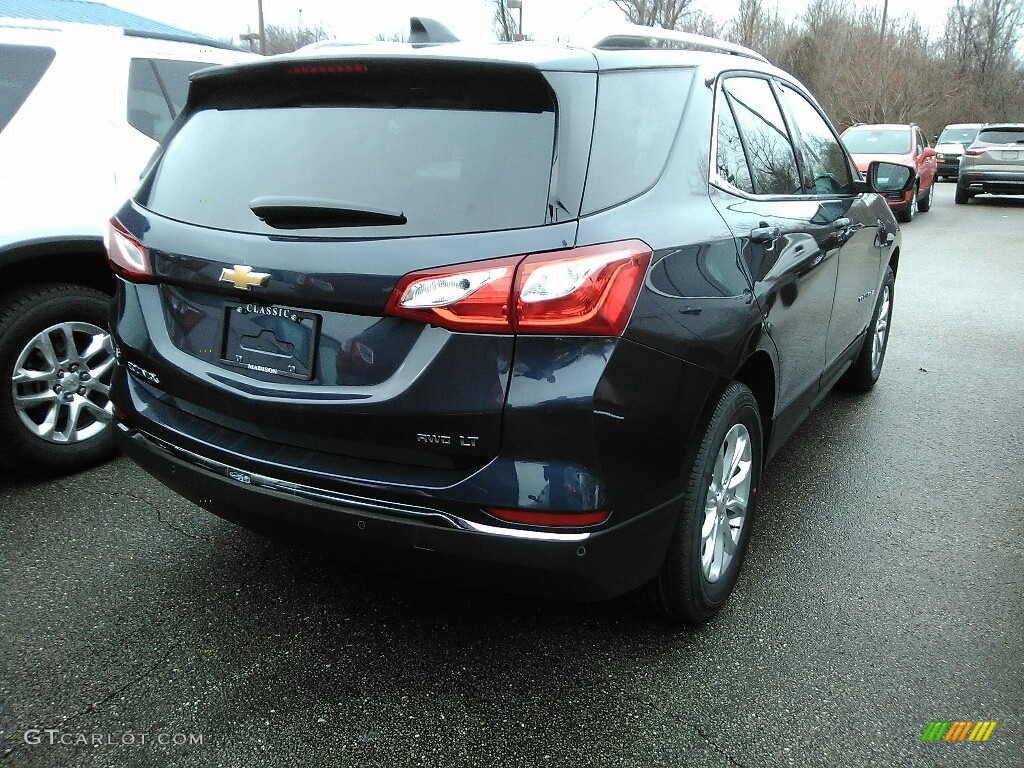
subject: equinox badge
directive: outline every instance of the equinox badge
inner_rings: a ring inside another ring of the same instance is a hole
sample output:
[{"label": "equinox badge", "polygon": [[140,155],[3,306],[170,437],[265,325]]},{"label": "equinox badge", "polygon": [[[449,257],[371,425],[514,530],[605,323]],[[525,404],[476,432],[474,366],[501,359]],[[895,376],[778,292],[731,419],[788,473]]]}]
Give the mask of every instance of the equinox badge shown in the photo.
[{"label": "equinox badge", "polygon": [[255,286],[264,286],[270,277],[269,273],[252,272],[252,267],[243,265],[234,265],[232,269],[222,269],[220,281],[232,283],[235,288],[242,290],[248,290]]}]

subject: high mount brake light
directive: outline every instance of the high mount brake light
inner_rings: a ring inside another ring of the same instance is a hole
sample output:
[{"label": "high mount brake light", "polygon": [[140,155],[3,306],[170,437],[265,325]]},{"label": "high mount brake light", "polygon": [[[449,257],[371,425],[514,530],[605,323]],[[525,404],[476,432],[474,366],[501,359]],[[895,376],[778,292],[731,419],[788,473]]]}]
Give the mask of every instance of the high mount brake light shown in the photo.
[{"label": "high mount brake light", "polygon": [[399,281],[387,304],[386,314],[410,318],[458,331],[500,333],[564,334],[614,336],[621,335],[633,309],[652,256],[652,250],[641,240],[629,240],[559,251],[475,262],[410,273]]},{"label": "high mount brake light", "polygon": [[116,274],[128,280],[135,282],[153,282],[153,277],[149,257],[147,251],[137,239],[129,233],[125,227],[114,217],[108,223],[104,239],[109,263]]},{"label": "high mount brake light", "polygon": [[368,73],[370,68],[364,64],[312,64],[292,66],[285,69],[285,74],[290,75],[310,75],[335,74]]}]

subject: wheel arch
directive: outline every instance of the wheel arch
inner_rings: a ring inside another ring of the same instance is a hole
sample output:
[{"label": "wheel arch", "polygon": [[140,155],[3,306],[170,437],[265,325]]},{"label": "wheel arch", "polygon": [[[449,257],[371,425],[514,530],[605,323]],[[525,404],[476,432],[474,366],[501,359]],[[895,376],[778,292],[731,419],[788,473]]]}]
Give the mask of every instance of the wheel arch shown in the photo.
[{"label": "wheel arch", "polygon": [[888,265],[895,277],[898,273],[898,268],[900,256],[900,248],[897,246],[892,252],[889,258]]},{"label": "wheel arch", "polygon": [[762,424],[762,451],[767,457],[767,449],[771,442],[771,435],[774,422],[776,395],[776,384],[775,365],[770,355],[762,348],[753,352],[745,361],[733,377],[734,380],[745,385],[752,393],[757,402]]},{"label": "wheel arch", "polygon": [[0,283],[5,291],[31,284],[46,282],[71,283],[90,287],[112,296],[116,285],[115,278],[109,266],[102,239],[98,237],[83,236],[73,237],[47,238],[12,244],[0,248]]}]

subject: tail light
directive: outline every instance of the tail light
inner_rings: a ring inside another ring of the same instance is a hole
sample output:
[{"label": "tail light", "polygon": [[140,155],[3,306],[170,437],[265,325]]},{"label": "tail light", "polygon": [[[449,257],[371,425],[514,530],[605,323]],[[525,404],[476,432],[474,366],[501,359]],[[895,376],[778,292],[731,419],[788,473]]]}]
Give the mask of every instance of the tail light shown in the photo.
[{"label": "tail light", "polygon": [[116,218],[112,218],[108,223],[104,241],[108,256],[108,262],[115,273],[128,280],[136,282],[152,282],[153,278],[149,257],[147,251],[137,239],[129,233],[123,225]]},{"label": "tail light", "polygon": [[964,154],[968,156],[975,157],[980,156],[984,153],[984,149],[980,148],[969,148],[965,150]]},{"label": "tail light", "polygon": [[459,331],[501,333],[532,333],[618,336],[623,331],[635,304],[652,255],[651,249],[640,240],[629,240],[560,251],[484,261],[410,273],[400,280],[387,303],[386,314],[414,319]]},{"label": "tail light", "polygon": [[605,510],[598,510],[579,512],[554,512],[518,509],[489,508],[487,511],[494,516],[506,522],[522,524],[555,527],[585,527],[599,524],[607,520],[610,513]]}]

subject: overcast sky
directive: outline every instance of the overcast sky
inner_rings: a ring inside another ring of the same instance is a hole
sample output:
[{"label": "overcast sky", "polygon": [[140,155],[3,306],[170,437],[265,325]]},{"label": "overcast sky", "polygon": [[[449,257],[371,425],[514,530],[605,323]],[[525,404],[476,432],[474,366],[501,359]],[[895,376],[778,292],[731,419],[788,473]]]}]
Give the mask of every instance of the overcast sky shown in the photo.
[{"label": "overcast sky", "polygon": [[[322,24],[334,37],[357,40],[407,31],[409,16],[419,15],[437,19],[449,26],[461,39],[474,40],[493,39],[492,25],[493,3],[486,0],[263,0],[265,23],[287,26]],[[107,4],[186,29],[216,37],[233,37],[257,26],[257,0],[104,0]],[[621,14],[607,0],[523,0],[523,26],[526,33],[546,42],[569,36],[579,42],[622,20]],[[890,15],[894,17],[913,15],[936,36],[941,32],[951,0],[889,0]],[[694,0],[692,7],[709,13],[720,20],[728,20],[735,12],[739,0]],[[809,0],[765,0],[769,7],[776,5],[785,16],[795,19],[806,7]],[[848,0],[854,8],[874,6],[881,7],[883,0]]]}]

